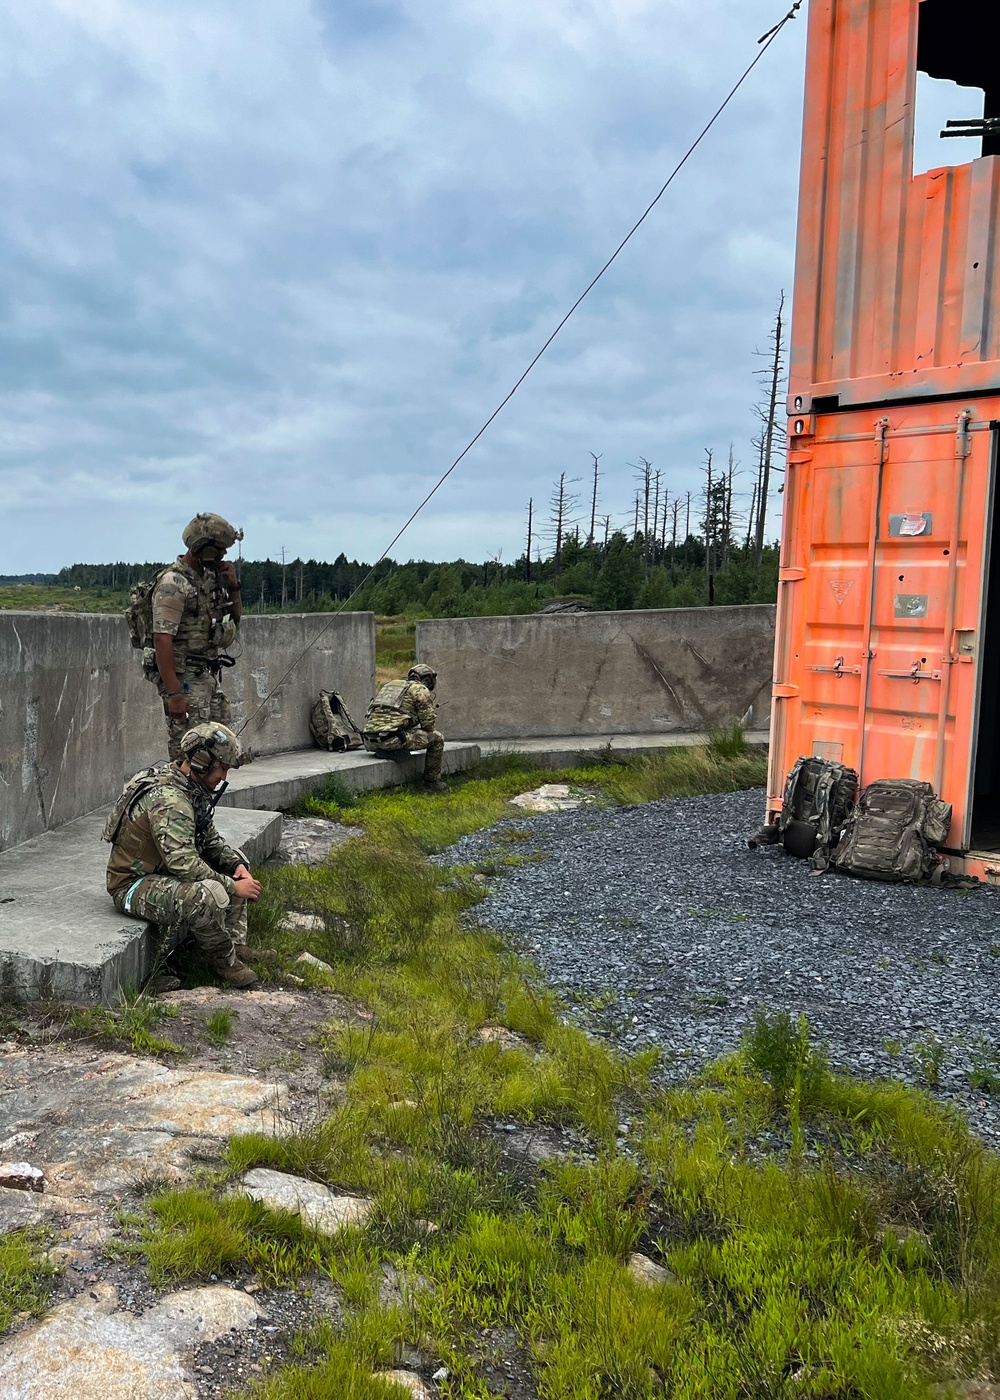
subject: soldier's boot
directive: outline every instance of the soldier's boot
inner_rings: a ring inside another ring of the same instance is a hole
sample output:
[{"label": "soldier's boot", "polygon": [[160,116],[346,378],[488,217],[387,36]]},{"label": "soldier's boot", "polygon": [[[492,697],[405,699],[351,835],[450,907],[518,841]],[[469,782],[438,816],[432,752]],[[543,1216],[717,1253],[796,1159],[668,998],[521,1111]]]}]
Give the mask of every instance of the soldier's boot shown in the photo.
[{"label": "soldier's boot", "polygon": [[248,989],[258,983],[258,978],[256,973],[237,958],[231,965],[223,956],[210,960],[210,966],[214,974],[228,985],[241,989]]},{"label": "soldier's boot", "polygon": [[271,964],[277,962],[278,958],[277,950],[253,947],[243,943],[236,943],[235,948],[236,958],[244,963],[251,962],[266,963]]}]

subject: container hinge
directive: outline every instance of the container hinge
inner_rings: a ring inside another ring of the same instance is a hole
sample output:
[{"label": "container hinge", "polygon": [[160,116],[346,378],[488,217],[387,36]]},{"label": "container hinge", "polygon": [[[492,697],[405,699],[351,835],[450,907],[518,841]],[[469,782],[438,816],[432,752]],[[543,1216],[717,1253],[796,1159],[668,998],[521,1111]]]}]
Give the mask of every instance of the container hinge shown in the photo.
[{"label": "container hinge", "polygon": [[955,447],[955,458],[960,459],[966,459],[971,453],[971,424],[973,417],[972,409],[965,409],[957,415],[957,427]]},{"label": "container hinge", "polygon": [[798,567],[788,567],[779,569],[779,582],[795,582],[804,580],[806,576],[806,569]]},{"label": "container hinge", "polygon": [[800,690],[799,686],[789,683],[777,683],[772,688],[772,696],[777,699],[794,698],[800,694]]},{"label": "container hinge", "polygon": [[874,461],[876,465],[880,466],[885,464],[889,456],[889,445],[888,434],[890,425],[887,416],[876,421],[874,440],[875,444]]}]

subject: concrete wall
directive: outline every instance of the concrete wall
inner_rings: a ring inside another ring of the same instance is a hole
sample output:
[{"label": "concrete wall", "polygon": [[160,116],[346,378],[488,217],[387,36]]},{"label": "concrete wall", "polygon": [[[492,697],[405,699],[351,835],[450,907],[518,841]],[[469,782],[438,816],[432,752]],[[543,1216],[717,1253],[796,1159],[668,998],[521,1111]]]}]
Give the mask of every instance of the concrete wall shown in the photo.
[{"label": "concrete wall", "polygon": [[[115,800],[124,777],[167,755],[161,705],[154,687],[143,679],[137,653],[130,646],[123,618],[110,616],[1,611],[0,616],[0,851]],[[310,746],[308,711],[321,688],[339,688],[359,723],[374,688],[375,652],[374,618],[368,613],[345,613],[336,618],[321,614],[247,618],[241,630],[242,656],[224,682],[238,723],[248,718],[309,642],[323,634],[280,689],[251,721],[243,737],[255,752],[269,753]]]},{"label": "concrete wall", "polygon": [[748,715],[748,728],[765,728],[769,722],[775,621],[773,605],[430,620],[417,623],[418,659],[439,668],[440,726],[447,738],[501,738],[698,731]]},{"label": "concrete wall", "polygon": [[[246,617],[240,627],[240,642],[231,650],[241,657],[234,668],[223,673],[223,689],[230,703],[236,728],[251,718],[241,737],[254,753],[269,754],[312,746],[308,727],[309,711],[321,689],[339,689],[355,722],[361,723],[375,687],[375,620],[371,613],[345,613],[338,616],[315,614]],[[164,732],[161,702],[154,686],[144,679],[139,665],[129,670],[126,768],[130,774],[163,757]],[[295,667],[287,682],[262,705],[264,698],[291,666]],[[318,637],[305,656],[301,654]]]}]

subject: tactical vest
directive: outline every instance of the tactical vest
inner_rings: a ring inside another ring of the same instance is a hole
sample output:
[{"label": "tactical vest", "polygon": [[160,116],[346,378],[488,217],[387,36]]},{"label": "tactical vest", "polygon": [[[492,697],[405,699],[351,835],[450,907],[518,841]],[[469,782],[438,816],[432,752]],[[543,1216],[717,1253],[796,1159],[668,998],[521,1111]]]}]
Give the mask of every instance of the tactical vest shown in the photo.
[{"label": "tactical vest", "polygon": [[177,788],[191,805],[195,821],[195,845],[200,854],[203,840],[213,821],[214,809],[207,795],[191,780],[178,773],[170,762],[162,762],[138,773],[129,780],[109,816],[102,833],[102,839],[115,847],[109,860],[107,882],[110,893],[134,880],[137,875],[156,873],[160,870],[161,853],[149,827],[132,818],[136,808],[143,798],[159,787],[170,786]]},{"label": "tactical vest", "polygon": [[202,574],[179,561],[171,567],[197,589],[196,608],[189,612],[186,608],[174,640],[176,664],[179,673],[187,668],[189,658],[214,662],[218,657],[220,649],[225,643],[223,618],[229,606],[228,596],[215,571],[207,568]]},{"label": "tactical vest", "polygon": [[416,718],[403,706],[403,701],[411,688],[412,682],[405,680],[388,682],[382,686],[369,706],[366,716],[364,728],[365,733],[386,736],[416,727]]}]

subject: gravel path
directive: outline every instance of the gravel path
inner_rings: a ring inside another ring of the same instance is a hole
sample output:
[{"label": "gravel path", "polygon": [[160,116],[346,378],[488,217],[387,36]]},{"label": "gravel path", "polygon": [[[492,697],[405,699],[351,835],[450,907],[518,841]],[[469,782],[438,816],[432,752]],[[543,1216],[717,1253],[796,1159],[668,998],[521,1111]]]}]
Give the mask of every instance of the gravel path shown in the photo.
[{"label": "gravel path", "polygon": [[[478,912],[483,924],[512,933],[552,986],[578,1008],[586,1023],[628,1051],[656,1044],[672,1078],[683,1077],[734,1046],[757,1005],[805,1012],[838,1069],[925,1084],[920,1065],[930,1035],[942,1043],[938,1096],[958,1102],[980,1134],[1000,1145],[1000,896],[992,889],[961,892],[872,883],[837,875],[818,876],[777,848],[749,851],[746,842],[761,820],[762,792],[665,800],[634,808],[599,809],[513,819],[464,839],[439,859],[450,864],[475,862],[500,852],[545,856],[504,870]],[[998,1075],[996,1095],[970,1088],[969,1071],[987,1063]],[[530,834],[525,842],[509,840],[513,831]]]}]

